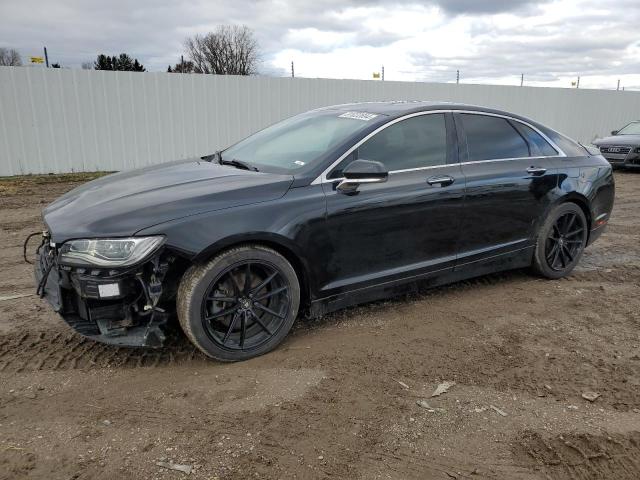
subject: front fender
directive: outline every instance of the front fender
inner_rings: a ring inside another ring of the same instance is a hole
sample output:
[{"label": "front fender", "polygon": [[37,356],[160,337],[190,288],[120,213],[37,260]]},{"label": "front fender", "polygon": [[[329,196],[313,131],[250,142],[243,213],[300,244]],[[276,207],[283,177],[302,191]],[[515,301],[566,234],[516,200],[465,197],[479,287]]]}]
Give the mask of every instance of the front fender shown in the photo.
[{"label": "front fender", "polygon": [[327,249],[328,242],[325,222],[326,204],[321,185],[292,189],[283,197],[274,201],[249,205],[203,214],[194,215],[151,227],[140,231],[139,235],[163,234],[167,239],[165,246],[193,263],[201,262],[222,250],[241,243],[258,242],[270,246],[282,254],[309,279],[309,287],[314,294],[317,279],[321,279],[325,267],[322,262]]}]

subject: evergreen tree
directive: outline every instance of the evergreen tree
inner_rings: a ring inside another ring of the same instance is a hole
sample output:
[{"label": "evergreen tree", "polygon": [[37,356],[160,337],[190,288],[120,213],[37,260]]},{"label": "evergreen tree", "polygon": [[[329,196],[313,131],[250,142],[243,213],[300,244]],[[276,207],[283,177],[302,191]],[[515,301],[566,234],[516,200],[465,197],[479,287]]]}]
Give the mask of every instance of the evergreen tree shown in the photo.
[{"label": "evergreen tree", "polygon": [[95,71],[96,70],[114,70],[114,66],[113,64],[112,57],[107,56],[103,54],[99,54],[94,64]]},{"label": "evergreen tree", "polygon": [[137,59],[134,59],[133,65],[131,70],[134,71],[140,72],[144,72],[145,70],[144,66],[140,63],[139,63]]},{"label": "evergreen tree", "polygon": [[142,72],[146,71],[144,67],[137,59],[132,59],[127,53],[122,53],[118,56],[107,56],[103,54],[98,55],[93,67],[97,70],[126,71],[131,71]]}]

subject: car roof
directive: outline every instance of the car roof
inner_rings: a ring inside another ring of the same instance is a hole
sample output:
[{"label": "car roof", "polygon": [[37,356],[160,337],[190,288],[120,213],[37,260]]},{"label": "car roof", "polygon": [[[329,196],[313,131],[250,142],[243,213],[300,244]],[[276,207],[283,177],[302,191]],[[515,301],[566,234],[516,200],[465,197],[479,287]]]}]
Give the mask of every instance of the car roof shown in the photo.
[{"label": "car roof", "polygon": [[478,111],[498,114],[510,116],[517,118],[522,118],[521,116],[512,113],[481,106],[461,103],[438,101],[418,101],[395,100],[391,101],[371,102],[358,102],[327,106],[317,110],[325,110],[350,111],[363,112],[393,116],[400,116],[421,111],[438,110],[461,110]]}]

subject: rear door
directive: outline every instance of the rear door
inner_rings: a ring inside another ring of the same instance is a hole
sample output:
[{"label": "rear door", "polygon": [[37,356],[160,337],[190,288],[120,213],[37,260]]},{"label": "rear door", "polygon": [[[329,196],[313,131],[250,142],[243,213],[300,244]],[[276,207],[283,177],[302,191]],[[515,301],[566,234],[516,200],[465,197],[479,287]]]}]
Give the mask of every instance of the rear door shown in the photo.
[{"label": "rear door", "polygon": [[466,192],[463,210],[458,264],[464,264],[506,253],[530,248],[533,244],[538,220],[546,211],[552,200],[552,192],[558,184],[557,170],[553,162],[560,154],[540,133],[530,126],[511,118],[477,112],[455,113],[455,122],[460,142],[461,165],[466,181]]},{"label": "rear door", "polygon": [[[417,115],[391,124],[368,139],[328,175],[328,182],[323,183],[327,200],[327,231],[331,247],[326,256],[328,263],[321,291],[327,296],[355,289],[390,283],[410,277],[449,270],[454,268],[464,192],[464,179],[458,163],[452,114],[430,113]],[[390,170],[388,179],[385,183],[359,185],[357,194],[349,195],[336,190],[343,169],[355,158],[380,161]]]}]

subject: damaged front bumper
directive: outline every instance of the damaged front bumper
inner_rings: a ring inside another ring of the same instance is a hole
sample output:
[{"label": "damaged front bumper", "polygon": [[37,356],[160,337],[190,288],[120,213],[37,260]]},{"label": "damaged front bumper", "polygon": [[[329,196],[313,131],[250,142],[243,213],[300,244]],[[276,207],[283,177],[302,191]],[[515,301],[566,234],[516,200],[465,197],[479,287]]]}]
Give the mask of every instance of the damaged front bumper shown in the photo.
[{"label": "damaged front bumper", "polygon": [[164,328],[170,315],[159,305],[163,294],[162,283],[173,258],[169,255],[158,252],[142,265],[122,270],[88,267],[84,268],[67,266],[60,263],[56,249],[45,235],[38,249],[34,268],[38,295],[46,299],[67,324],[80,334],[95,341],[121,346],[161,347],[165,340]]}]

